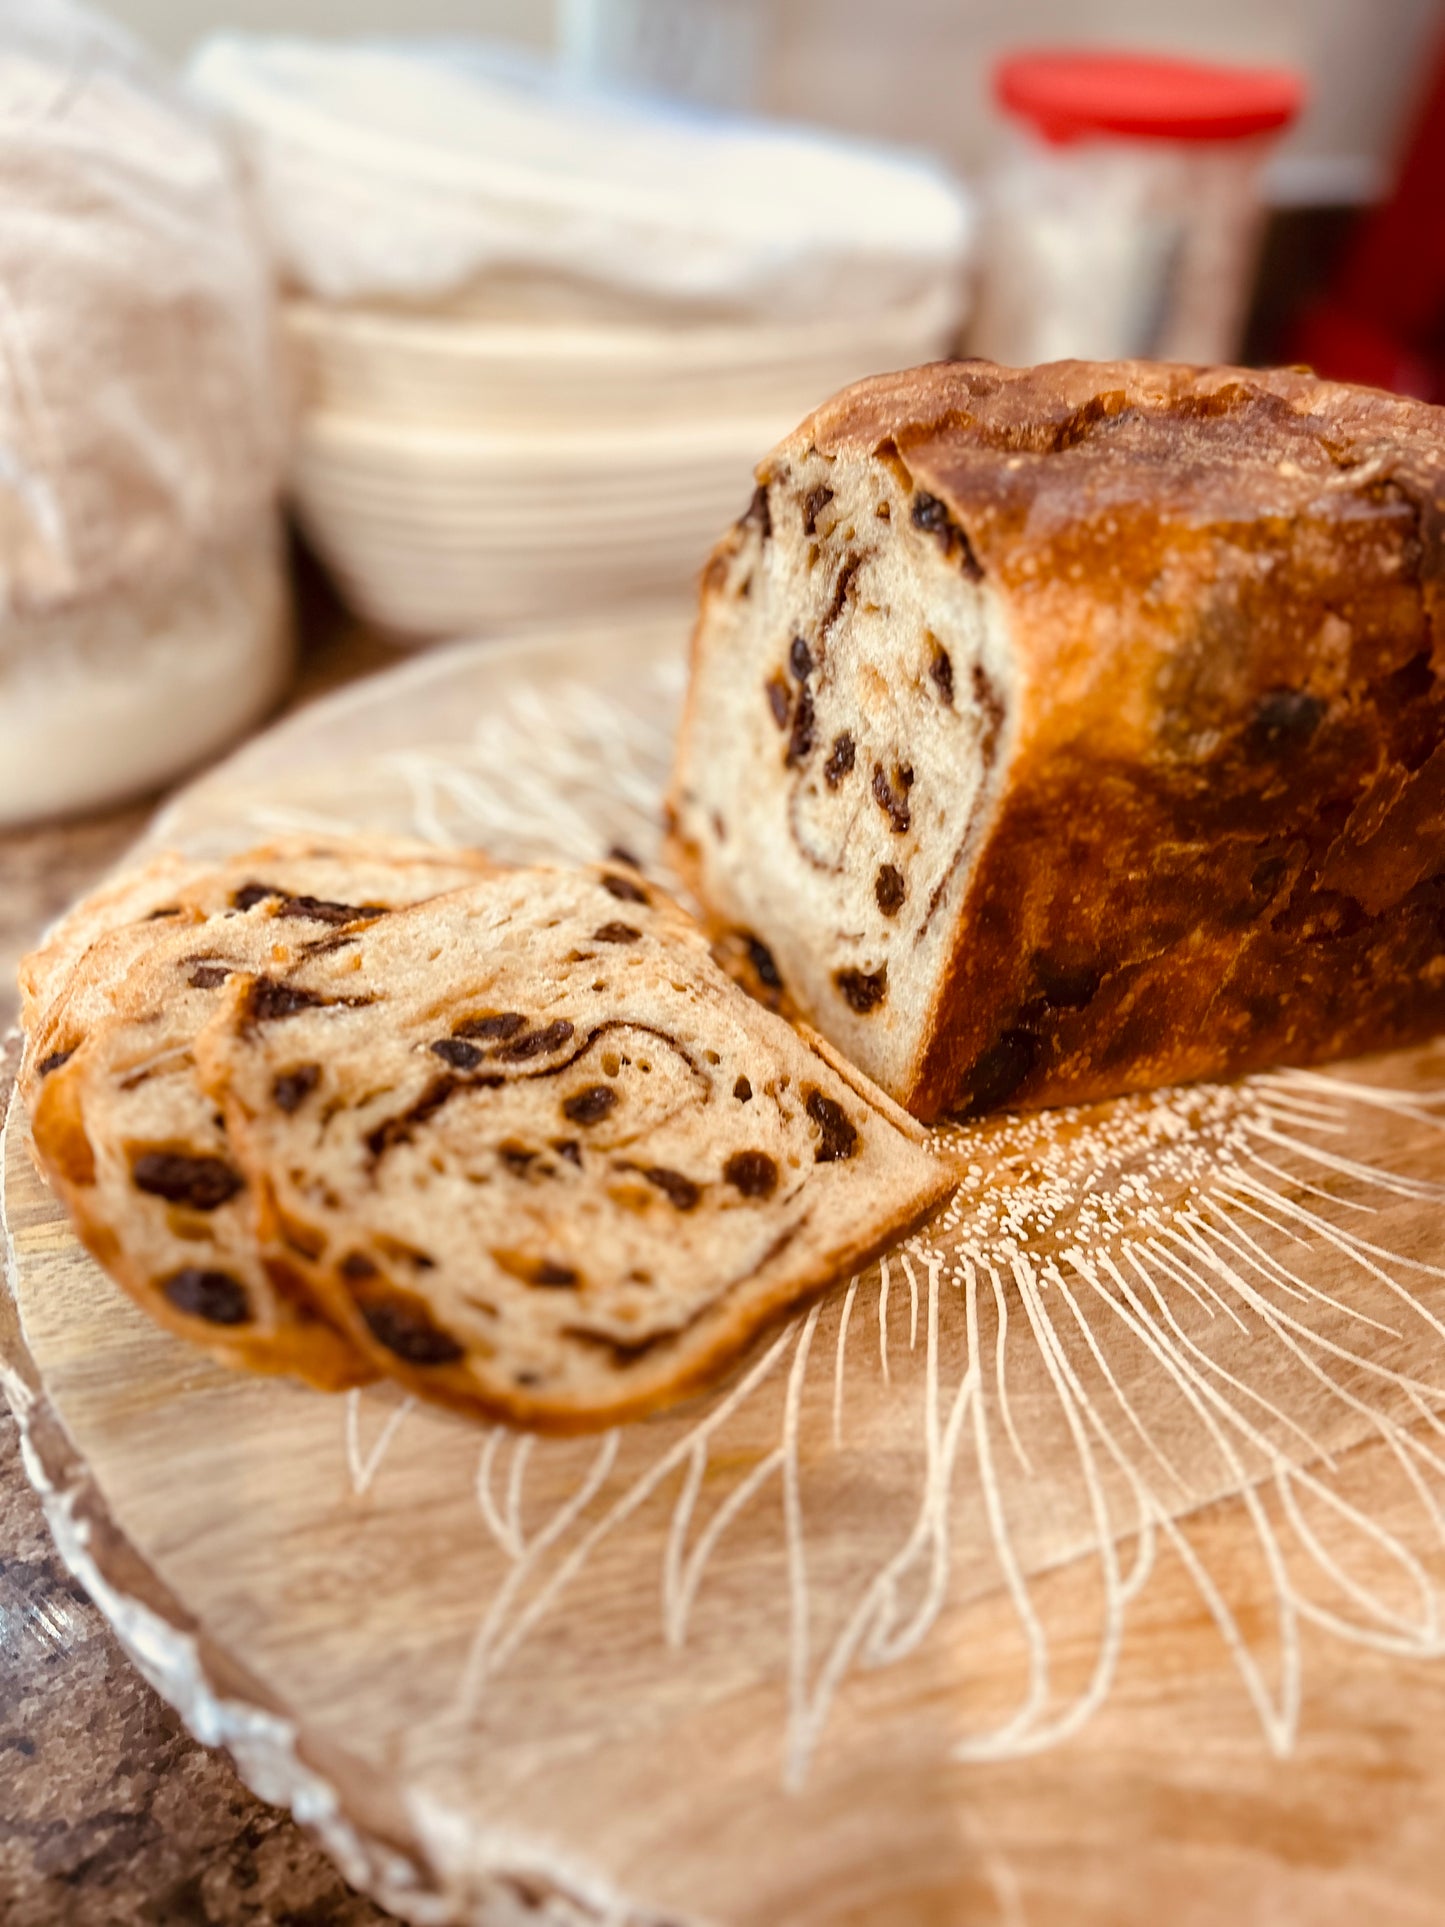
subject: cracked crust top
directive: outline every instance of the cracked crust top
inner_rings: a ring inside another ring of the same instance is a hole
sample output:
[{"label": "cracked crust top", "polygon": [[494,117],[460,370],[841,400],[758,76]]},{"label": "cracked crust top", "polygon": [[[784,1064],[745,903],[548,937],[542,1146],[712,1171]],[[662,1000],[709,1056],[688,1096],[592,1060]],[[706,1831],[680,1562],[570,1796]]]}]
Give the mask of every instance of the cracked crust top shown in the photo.
[{"label": "cracked crust top", "polygon": [[[898,458],[918,489],[940,502],[982,574],[1025,604],[1029,620],[1014,633],[1042,687],[1030,715],[1035,728],[1066,730],[1072,702],[1096,704],[1091,723],[1120,755],[1153,746],[1156,716],[1136,671],[1170,635],[1207,628],[1201,643],[1216,659],[1213,709],[1226,708],[1233,679],[1262,688],[1292,681],[1321,624],[1320,593],[1346,594],[1352,574],[1416,578],[1435,623],[1445,614],[1445,411],[1417,401],[1321,379],[1303,370],[1065,361],[1026,370],[958,360],[874,378],[846,388],[811,415],[758,469],[765,486],[804,451]],[[1191,737],[1207,718],[1184,718]]]}]

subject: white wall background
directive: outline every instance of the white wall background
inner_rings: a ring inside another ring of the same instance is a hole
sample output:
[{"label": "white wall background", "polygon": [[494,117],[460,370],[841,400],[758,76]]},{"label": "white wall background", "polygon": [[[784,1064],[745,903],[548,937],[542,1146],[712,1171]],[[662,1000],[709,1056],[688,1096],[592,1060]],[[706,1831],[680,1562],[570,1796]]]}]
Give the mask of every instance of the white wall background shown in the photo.
[{"label": "white wall background", "polygon": [[[1376,190],[1388,173],[1445,20],[1443,0],[757,0],[768,45],[761,104],[776,112],[939,149],[964,170],[976,168],[987,154],[994,124],[987,103],[987,74],[999,50],[1032,42],[1124,45],[1214,58],[1295,64],[1309,76],[1312,106],[1276,172],[1277,198],[1348,199]],[[174,59],[216,26],[298,33],[476,32],[545,47],[556,35],[558,0],[211,0],[111,0],[109,10]]]},{"label": "white wall background", "polygon": [[121,21],[164,54],[177,59],[206,34],[222,27],[248,31],[333,36],[385,33],[479,33],[539,44],[550,43],[554,29],[553,0],[86,0]]}]

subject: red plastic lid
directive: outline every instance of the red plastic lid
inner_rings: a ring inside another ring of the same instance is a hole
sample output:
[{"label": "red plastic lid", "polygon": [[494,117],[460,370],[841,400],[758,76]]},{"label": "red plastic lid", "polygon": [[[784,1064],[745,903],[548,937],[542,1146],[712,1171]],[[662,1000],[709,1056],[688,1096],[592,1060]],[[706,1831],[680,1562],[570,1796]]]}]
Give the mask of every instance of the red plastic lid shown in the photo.
[{"label": "red plastic lid", "polygon": [[1303,77],[1291,70],[1232,67],[1112,52],[1053,50],[1008,55],[994,68],[993,89],[997,103],[1033,124],[1046,140],[1059,145],[1100,132],[1141,138],[1205,142],[1238,139],[1283,129],[1297,116],[1304,99]]}]

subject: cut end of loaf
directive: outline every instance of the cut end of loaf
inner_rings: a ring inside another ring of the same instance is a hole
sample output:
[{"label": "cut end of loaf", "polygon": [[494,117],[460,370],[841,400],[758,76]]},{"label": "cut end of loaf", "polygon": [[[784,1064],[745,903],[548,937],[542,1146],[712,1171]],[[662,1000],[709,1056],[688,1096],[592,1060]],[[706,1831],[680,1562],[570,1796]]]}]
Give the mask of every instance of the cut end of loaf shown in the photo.
[{"label": "cut end of loaf", "polygon": [[906,1103],[912,1096],[933,1022],[933,998],[1010,733],[1013,677],[1000,612],[962,529],[888,447],[868,458],[805,453],[779,465],[709,569],[673,788],[676,858],[716,923],[765,949],[790,1000],[889,1093]]}]

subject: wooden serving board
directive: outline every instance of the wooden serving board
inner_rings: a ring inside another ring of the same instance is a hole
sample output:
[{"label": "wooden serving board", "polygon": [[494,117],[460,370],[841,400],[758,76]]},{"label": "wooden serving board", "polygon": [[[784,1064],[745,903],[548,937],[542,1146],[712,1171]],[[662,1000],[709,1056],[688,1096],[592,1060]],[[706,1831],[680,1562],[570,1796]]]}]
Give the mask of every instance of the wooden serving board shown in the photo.
[{"label": "wooden serving board", "polygon": [[[1445,1778],[1445,1492],[1445,1046],[1312,1074],[1288,1073],[975,1128],[968,1184],[930,1230],[767,1338],[719,1391],[670,1416],[586,1440],[545,1441],[420,1407],[385,1386],[337,1397],[225,1372],[149,1325],[85,1258],[29,1162],[24,1111],[10,1106],[2,1158],[13,1302],[0,1306],[0,1354],[57,1540],[143,1668],[204,1739],[226,1742],[257,1789],[316,1825],[350,1877],[417,1922],[826,1924],[1445,1921],[1439,1818]],[[595,855],[620,840],[648,862],[681,675],[681,637],[666,624],[466,649],[425,660],[295,718],[181,798],[149,839],[214,854],[284,827],[361,825],[485,843],[503,856]]]}]

